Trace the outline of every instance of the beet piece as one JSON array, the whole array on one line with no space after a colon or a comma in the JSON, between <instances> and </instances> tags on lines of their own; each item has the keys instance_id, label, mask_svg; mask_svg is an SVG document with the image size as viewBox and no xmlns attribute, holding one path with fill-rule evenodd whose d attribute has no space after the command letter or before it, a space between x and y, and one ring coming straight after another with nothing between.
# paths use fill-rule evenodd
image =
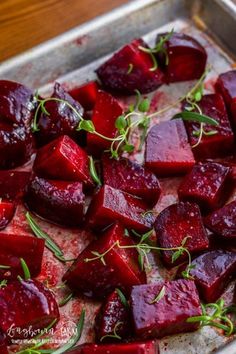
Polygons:
<instances>
[{"instance_id":1,"label":"beet piece","mask_svg":"<svg viewBox=\"0 0 236 354\"><path fill-rule=\"evenodd\" d=\"M0 327L6 335L10 338L8 339L27 338L25 330L29 330L31 327L31 332L36 331L35 335L38 334L36 330L47 328L54 320L58 321L60 316L57 303L52 292L37 280L20 281L15 279L15 281L9 282L8 285L0 290L0 308L1 314L0 323ZM28 337L30 337L30 333L28 333ZM17 331L16 327L20 329Z\"/></svg>"},{"instance_id":2,"label":"beet piece","mask_svg":"<svg viewBox=\"0 0 236 354\"><path fill-rule=\"evenodd\" d=\"M166 52L166 55L163 55L163 53L158 53L157 57L160 62L165 74L166 83L192 80L200 78L204 71L206 66L207 54L204 48L197 40L190 36L182 33L173 33L168 41L167 40L163 46ZM161 37L166 36L168 33L163 33L157 35L156 43L159 43ZM168 57L168 65L166 65L166 56Z\"/></svg>"},{"instance_id":3,"label":"beet piece","mask_svg":"<svg viewBox=\"0 0 236 354\"><path fill-rule=\"evenodd\" d=\"M0 233L0 264L3 265L10 266L10 269L0 269L0 279L14 279L19 275L23 277L24 275L20 260L20 257L24 259L30 271L32 277L36 277L40 273L44 248L44 240L35 238L34 237L13 235L10 234Z\"/></svg>"},{"instance_id":4,"label":"beet piece","mask_svg":"<svg viewBox=\"0 0 236 354\"><path fill-rule=\"evenodd\" d=\"M181 279L174 281L160 281L153 284L134 286L131 295L131 305L136 335L140 338L160 338L169 335L185 332L194 331L199 327L199 323L187 323L186 321L189 317L201 315L202 313L199 297L194 281ZM163 288L164 287L164 296L157 302L151 303Z\"/></svg>"},{"instance_id":5,"label":"beet piece","mask_svg":"<svg viewBox=\"0 0 236 354\"><path fill-rule=\"evenodd\" d=\"M28 161L31 157L34 151L35 142L33 136L29 127L19 126L21 125L15 127L5 123L0 122L0 169L7 169L16 167L21 165Z\"/></svg>"},{"instance_id":6,"label":"beet piece","mask_svg":"<svg viewBox=\"0 0 236 354\"><path fill-rule=\"evenodd\" d=\"M171 248L180 246L185 238L189 236L184 246L188 249L190 253L194 253L205 250L208 248L209 243L206 232L203 225L199 208L197 204L193 204L186 202L179 202L171 205L162 211L156 218L154 226L156 232L158 245L163 248ZM175 251L163 251L162 254L164 263L169 266L173 266L180 263L188 257L186 252L174 262L172 264L172 256Z\"/></svg>"},{"instance_id":7,"label":"beet piece","mask_svg":"<svg viewBox=\"0 0 236 354\"><path fill-rule=\"evenodd\" d=\"M27 126L29 127L34 115L35 108L36 104L32 90L21 84L16 82L4 80L0 80L0 121L9 124L13 124Z\"/></svg>"},{"instance_id":8,"label":"beet piece","mask_svg":"<svg viewBox=\"0 0 236 354\"><path fill-rule=\"evenodd\" d=\"M25 199L29 209L46 219L62 225L71 226L79 226L83 221L84 197L82 190L82 183L78 182L70 182L64 181L48 180L34 176L28 187L28 190Z\"/></svg>"},{"instance_id":9,"label":"beet piece","mask_svg":"<svg viewBox=\"0 0 236 354\"><path fill-rule=\"evenodd\" d=\"M215 302L221 295L223 291L232 278L235 274L236 268L236 253L223 250L214 250L205 253L196 258L192 261L193 269L191 269L190 274L194 279L196 285L199 291L206 302Z\"/></svg>"},{"instance_id":10,"label":"beet piece","mask_svg":"<svg viewBox=\"0 0 236 354\"><path fill-rule=\"evenodd\" d=\"M81 86L77 87L69 91L69 94L84 107L85 110L92 110L94 107L99 87L97 82L95 81L90 81Z\"/></svg>"},{"instance_id":11,"label":"beet piece","mask_svg":"<svg viewBox=\"0 0 236 354\"><path fill-rule=\"evenodd\" d=\"M3 354L9 354L7 347L9 345L9 341L7 339L5 334L0 330L0 353Z\"/></svg>"},{"instance_id":12,"label":"beet piece","mask_svg":"<svg viewBox=\"0 0 236 354\"><path fill-rule=\"evenodd\" d=\"M191 148L188 142L187 134L182 119L174 119L176 120L166 121L154 126L149 132L146 141L145 162L145 166L149 168L156 174L160 176L166 176L186 173L193 166L195 162Z\"/></svg>"},{"instance_id":13,"label":"beet piece","mask_svg":"<svg viewBox=\"0 0 236 354\"><path fill-rule=\"evenodd\" d=\"M131 335L132 331L131 328L130 311L128 307L123 304L119 295L116 290L110 294L103 305L96 317L95 322L95 326L96 336L98 341L107 342L118 341L111 337L107 337L103 339L104 336L110 335L114 335L114 331L123 339Z\"/></svg>"},{"instance_id":14,"label":"beet piece","mask_svg":"<svg viewBox=\"0 0 236 354\"><path fill-rule=\"evenodd\" d=\"M199 205L204 212L214 209L218 208L223 205L224 201L227 199L230 186L227 182L230 177L230 168L222 165L218 163L210 162L203 163L199 163L194 166L192 170L184 179L182 183L179 188L178 193L180 199L195 202Z\"/></svg>"},{"instance_id":15,"label":"beet piece","mask_svg":"<svg viewBox=\"0 0 236 354\"><path fill-rule=\"evenodd\" d=\"M78 132L75 131L80 121L80 118L83 114L83 110L82 106L69 95L62 87L59 83L55 83L54 90L51 98L67 101L78 113L77 115L68 105L63 102L55 101L49 101L45 103L45 108L49 115L48 115L43 112L40 113L38 121L38 126L39 130L36 135L38 144L40 146L44 145L62 135L68 135L72 137L78 136Z\"/></svg>"},{"instance_id":16,"label":"beet piece","mask_svg":"<svg viewBox=\"0 0 236 354\"><path fill-rule=\"evenodd\" d=\"M204 222L207 228L208 228L213 232L222 237L228 240L229 239L235 240L236 238L236 201L234 201L217 210L208 215L205 219Z\"/></svg>"},{"instance_id":17,"label":"beet piece","mask_svg":"<svg viewBox=\"0 0 236 354\"><path fill-rule=\"evenodd\" d=\"M198 104L203 114L204 114L216 120L219 124L219 126L214 126L206 124L204 126L204 131L208 132L213 130L218 133L210 136L203 135L200 143L195 147L193 147L193 152L196 159L212 158L224 156L233 152L234 148L234 137L233 132L231 128L226 109L222 96L218 94L209 94L203 96L201 101ZM193 136L193 132L199 131L200 124L195 122L185 121L185 125L189 138L191 146L193 146L198 143L199 137Z\"/></svg>"},{"instance_id":18,"label":"beet piece","mask_svg":"<svg viewBox=\"0 0 236 354\"><path fill-rule=\"evenodd\" d=\"M15 204L9 201L3 201L0 197L0 230L4 229L9 223L12 219L15 213Z\"/></svg>"},{"instance_id":19,"label":"beet piece","mask_svg":"<svg viewBox=\"0 0 236 354\"><path fill-rule=\"evenodd\" d=\"M89 161L87 153L80 147L68 136L64 135L56 139L52 142L44 146L38 150L34 164L33 168L36 174L42 177L52 179L60 179L66 181L79 181L83 182L86 186L93 186L93 182L90 175L89 168Z\"/></svg>"},{"instance_id":20,"label":"beet piece","mask_svg":"<svg viewBox=\"0 0 236 354\"><path fill-rule=\"evenodd\" d=\"M236 70L232 70L224 73L220 74L215 84L215 87L216 91L220 93L223 97L226 104L229 109L232 102L232 101L236 96Z\"/></svg>"},{"instance_id":21,"label":"beet piece","mask_svg":"<svg viewBox=\"0 0 236 354\"><path fill-rule=\"evenodd\" d=\"M144 214L148 209L146 205L139 199L129 194L113 188L105 184L94 196L91 202L86 215L87 222L90 227L94 229L102 229L111 224L117 221L120 221L126 227L130 229L134 229L138 232L142 233L147 231L152 228L152 225L154 221L153 215L149 213L145 215Z\"/></svg>"},{"instance_id":22,"label":"beet piece","mask_svg":"<svg viewBox=\"0 0 236 354\"><path fill-rule=\"evenodd\" d=\"M114 159L109 158L106 154L102 159L103 167L103 178L104 184L110 185L111 187L116 188L144 199L147 204L152 207L156 204L159 198L161 190L159 182L156 176L151 172L140 165L125 158L120 159L119 161Z\"/></svg>"},{"instance_id":23,"label":"beet piece","mask_svg":"<svg viewBox=\"0 0 236 354\"><path fill-rule=\"evenodd\" d=\"M94 125L97 132L105 136L110 138L114 138L116 134L117 130L115 126L116 119L122 114L123 110L119 103L116 99L106 92L98 91L98 92L92 116L92 121ZM92 152L93 154L97 156L103 151L110 148L111 142L106 140L91 133L87 133L87 142L88 150Z\"/></svg>"},{"instance_id":24,"label":"beet piece","mask_svg":"<svg viewBox=\"0 0 236 354\"><path fill-rule=\"evenodd\" d=\"M0 171L0 198L2 198L10 200L15 200L19 199L24 196L26 188L30 179L31 172L24 171L20 171L8 170L6 171Z\"/></svg>"},{"instance_id":25,"label":"beet piece","mask_svg":"<svg viewBox=\"0 0 236 354\"><path fill-rule=\"evenodd\" d=\"M87 344L83 344L72 349L65 353L72 354L127 354L159 354L159 346L157 342L155 341L147 341L145 342L122 343L98 345L91 343Z\"/></svg>"},{"instance_id":26,"label":"beet piece","mask_svg":"<svg viewBox=\"0 0 236 354\"><path fill-rule=\"evenodd\" d=\"M234 133L236 133L236 97L234 98L233 98L230 108L230 114L231 118L232 126L234 130Z\"/></svg>"},{"instance_id":27,"label":"beet piece","mask_svg":"<svg viewBox=\"0 0 236 354\"><path fill-rule=\"evenodd\" d=\"M139 49L139 46L146 47L148 48L147 44L141 39L134 39L131 43L124 46L96 70L96 72L105 88L124 94L130 95L134 94L135 90L138 90L142 93L147 93L156 90L164 81L164 76L159 67L154 71L150 70L153 66L153 61L150 55Z\"/></svg>"},{"instance_id":28,"label":"beet piece","mask_svg":"<svg viewBox=\"0 0 236 354\"><path fill-rule=\"evenodd\" d=\"M138 254L136 249L122 249L115 246L104 256L105 265L100 259L87 262L84 260L96 257L92 252L104 253L106 251L117 242L119 241L120 245L134 245L133 241L128 237L124 236L124 227L118 224L116 224L108 229L104 234L100 236L98 240L92 242L79 256L63 277L63 279L71 289L84 294L89 297L101 298L107 295L116 288L120 288L127 293L132 286L146 282L146 276L144 272L140 271L138 264Z\"/></svg>"}]
</instances>

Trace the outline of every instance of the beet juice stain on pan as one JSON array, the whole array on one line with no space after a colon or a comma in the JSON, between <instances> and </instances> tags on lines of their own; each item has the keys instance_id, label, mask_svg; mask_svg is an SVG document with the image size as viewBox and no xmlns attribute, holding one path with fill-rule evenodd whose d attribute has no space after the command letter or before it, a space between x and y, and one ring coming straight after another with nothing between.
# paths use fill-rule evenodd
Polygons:
<instances>
[{"instance_id":1,"label":"beet juice stain on pan","mask_svg":"<svg viewBox=\"0 0 236 354\"><path fill-rule=\"evenodd\" d=\"M230 70L232 61L228 53L236 54L236 43L231 39L236 37L235 17L236 12L232 1L194 1L194 8L190 3L180 0L166 1L151 1L135 1L91 22L73 30L36 48L21 56L12 59L0 65L0 78L21 82L35 89L41 87L40 94L51 92L54 80L59 81L67 89L72 89L95 77L94 72L111 52L134 39L142 36L148 44L153 44L157 34L169 31L173 28L178 32L183 32L191 35L199 41L207 51L209 63L213 64L213 68L207 78L206 87L211 94L213 83L218 74ZM223 345L228 341L227 337L221 335L212 328L206 327L200 331L178 335L160 340L161 353L173 354L194 353L209 353ZM56 226L41 220L37 219L42 229L50 235L65 252L67 258L75 258L87 245L92 239L92 235L88 232ZM60 309L61 317L58 327L57 338L64 337L60 328L68 325L68 321L77 320L82 308L86 309L86 319L81 342L88 342L93 340L91 333L91 324L94 320L99 303L80 299L74 299ZM49 287L55 287L59 284L67 266L55 259L46 248L44 255L42 270L39 281L50 279ZM163 97L164 105L175 100L188 91L191 86L188 82L169 86L162 86L157 92L149 95L153 103L152 109L156 111L155 102L161 104L159 97ZM166 191L159 201L158 212L177 201L177 190L179 186L180 178L161 180L161 188ZM17 233L32 236L24 217L25 210L23 206L19 206L13 222L5 229L8 234ZM166 120L179 111L178 107L167 112L161 116L161 120ZM156 268L149 275L149 281L153 282L159 277ZM137 153L134 159L139 162L143 162L143 153ZM58 289L57 294L59 301L65 296L63 289ZM153 124L160 121L159 117L153 120ZM223 41L224 50L219 46ZM236 351L234 344L230 345L234 347L232 353ZM218 24L224 22L224 27ZM170 278L170 272L165 275ZM78 40L83 37L83 41Z\"/></svg>"}]
</instances>

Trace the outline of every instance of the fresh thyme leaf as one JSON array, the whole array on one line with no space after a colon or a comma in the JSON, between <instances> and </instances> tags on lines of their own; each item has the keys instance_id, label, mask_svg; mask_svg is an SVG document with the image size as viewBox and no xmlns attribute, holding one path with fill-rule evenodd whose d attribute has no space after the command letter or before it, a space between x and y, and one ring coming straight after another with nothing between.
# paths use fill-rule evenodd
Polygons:
<instances>
[{"instance_id":1,"label":"fresh thyme leaf","mask_svg":"<svg viewBox=\"0 0 236 354\"><path fill-rule=\"evenodd\" d=\"M90 174L94 182L98 184L99 185L101 185L102 184L100 179L96 170L95 164L92 156L89 156L89 166Z\"/></svg>"},{"instance_id":2,"label":"fresh thyme leaf","mask_svg":"<svg viewBox=\"0 0 236 354\"><path fill-rule=\"evenodd\" d=\"M190 275L190 271L195 268L195 265L193 264L189 264L184 271L181 272L183 273L181 273L183 277L183 278L188 279L192 279L194 278Z\"/></svg>"},{"instance_id":3,"label":"fresh thyme leaf","mask_svg":"<svg viewBox=\"0 0 236 354\"><path fill-rule=\"evenodd\" d=\"M124 115L120 115L116 120L115 123L115 127L120 131L125 129L127 125L127 122Z\"/></svg>"},{"instance_id":4,"label":"fresh thyme leaf","mask_svg":"<svg viewBox=\"0 0 236 354\"><path fill-rule=\"evenodd\" d=\"M7 286L8 281L5 279L1 281L0 282L0 288L3 288Z\"/></svg>"},{"instance_id":5,"label":"fresh thyme leaf","mask_svg":"<svg viewBox=\"0 0 236 354\"><path fill-rule=\"evenodd\" d=\"M78 126L77 130L84 130L88 132L94 133L95 132L95 128L93 122L90 120L81 120Z\"/></svg>"},{"instance_id":6,"label":"fresh thyme leaf","mask_svg":"<svg viewBox=\"0 0 236 354\"><path fill-rule=\"evenodd\" d=\"M0 269L10 269L11 267L7 265L0 265Z\"/></svg>"},{"instance_id":7,"label":"fresh thyme leaf","mask_svg":"<svg viewBox=\"0 0 236 354\"><path fill-rule=\"evenodd\" d=\"M130 235L128 229L125 229L124 231L124 235L127 237L131 236Z\"/></svg>"},{"instance_id":8,"label":"fresh thyme leaf","mask_svg":"<svg viewBox=\"0 0 236 354\"><path fill-rule=\"evenodd\" d=\"M219 124L216 120L208 116L194 112L183 111L183 112L178 113L171 119L182 118L183 120L196 122L210 124L208 125L218 126Z\"/></svg>"},{"instance_id":9,"label":"fresh thyme leaf","mask_svg":"<svg viewBox=\"0 0 236 354\"><path fill-rule=\"evenodd\" d=\"M62 299L59 303L59 307L63 307L65 305L72 299L74 295L73 293L70 293Z\"/></svg>"},{"instance_id":10,"label":"fresh thyme leaf","mask_svg":"<svg viewBox=\"0 0 236 354\"><path fill-rule=\"evenodd\" d=\"M149 304L153 304L158 302L164 297L165 293L165 286L163 286L160 291L155 297L154 299L149 302Z\"/></svg>"},{"instance_id":11,"label":"fresh thyme leaf","mask_svg":"<svg viewBox=\"0 0 236 354\"><path fill-rule=\"evenodd\" d=\"M128 75L131 74L132 70L133 72L134 65L131 63L130 62L128 68L127 73Z\"/></svg>"},{"instance_id":12,"label":"fresh thyme leaf","mask_svg":"<svg viewBox=\"0 0 236 354\"><path fill-rule=\"evenodd\" d=\"M138 108L139 111L144 113L149 111L150 107L150 100L146 98L147 99L144 99L139 103Z\"/></svg>"},{"instance_id":13,"label":"fresh thyme leaf","mask_svg":"<svg viewBox=\"0 0 236 354\"><path fill-rule=\"evenodd\" d=\"M102 337L100 339L101 343L105 338L111 338L120 340L122 339L121 336L120 337L117 333L118 327L122 325L124 323L122 322L117 322L113 330L113 333L115 334L109 334L105 335Z\"/></svg>"},{"instance_id":14,"label":"fresh thyme leaf","mask_svg":"<svg viewBox=\"0 0 236 354\"><path fill-rule=\"evenodd\" d=\"M138 256L138 263L141 271L145 270L144 269L144 266L145 256L143 252L141 251L143 250L138 250L139 255Z\"/></svg>"},{"instance_id":15,"label":"fresh thyme leaf","mask_svg":"<svg viewBox=\"0 0 236 354\"><path fill-rule=\"evenodd\" d=\"M24 278L27 282L27 280L31 279L31 275L28 267L24 259L22 258L20 258L21 265L23 270L24 276Z\"/></svg>"},{"instance_id":16,"label":"fresh thyme leaf","mask_svg":"<svg viewBox=\"0 0 236 354\"><path fill-rule=\"evenodd\" d=\"M129 153L134 151L134 145L130 144L125 144L122 148L123 151L129 152Z\"/></svg>"},{"instance_id":17,"label":"fresh thyme leaf","mask_svg":"<svg viewBox=\"0 0 236 354\"><path fill-rule=\"evenodd\" d=\"M194 96L195 101L198 102L201 100L202 96L202 92L198 91L197 91Z\"/></svg>"},{"instance_id":18,"label":"fresh thyme leaf","mask_svg":"<svg viewBox=\"0 0 236 354\"><path fill-rule=\"evenodd\" d=\"M122 304L127 308L129 307L128 301L127 300L125 296L122 291L118 288L115 289L120 299Z\"/></svg>"}]
</instances>

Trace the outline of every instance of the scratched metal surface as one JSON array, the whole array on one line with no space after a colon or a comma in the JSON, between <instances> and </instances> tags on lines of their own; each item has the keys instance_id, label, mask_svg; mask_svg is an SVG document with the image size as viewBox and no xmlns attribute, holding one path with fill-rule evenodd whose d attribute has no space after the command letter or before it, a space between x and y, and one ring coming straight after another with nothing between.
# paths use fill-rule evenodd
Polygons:
<instances>
[{"instance_id":1,"label":"scratched metal surface","mask_svg":"<svg viewBox=\"0 0 236 354\"><path fill-rule=\"evenodd\" d=\"M205 47L208 54L208 62L212 64L212 69L206 80L205 88L206 92L212 92L214 82L218 74L232 67L236 53L236 42L232 39L236 37L236 9L234 3L229 0L198 0L194 1L186 0L138 0L73 30L0 65L0 77L25 83L34 88L40 88L40 93L48 95L55 80L60 82L69 89L95 77L94 70L113 51L135 37L143 36L150 44L154 41L156 33L172 29L194 35ZM204 328L193 333L171 336L160 340L161 354L209 354L225 345L229 340L214 329ZM84 332L80 342L93 341L94 335L91 324L99 305L83 298L78 298L73 300L61 309L61 319L54 337L58 341L69 337L68 333L62 333L59 329L66 326L68 322L77 320L82 308L86 308L86 322ZM89 243L93 236L77 229L72 230L50 225L45 221L39 220L40 226L51 235L64 251L67 258L74 257ZM60 299L67 289L56 289L65 270L65 266L54 259L46 249L43 264L43 271L39 278L47 283ZM193 83L189 82L162 87L150 95L152 111L157 110L176 100L180 96L189 90ZM163 209L177 200L177 189L180 182L179 178L161 180L163 192L160 200L155 208L158 213ZM24 215L25 211L24 206L19 206L14 220L8 227L6 232L25 235L30 234ZM153 282L160 277L173 278L174 271L166 273L156 258L152 255L150 260L153 264L153 269L148 275L148 282ZM152 124L171 118L173 114L179 110L177 106L157 118L153 119ZM232 342L229 346L220 349L219 353L236 353L236 343ZM234 284L230 284L223 296L228 304L232 299L232 290ZM133 160L143 161L143 152L132 156ZM134 143L138 143L138 137L134 134L132 138ZM122 104L127 105L130 99L123 99Z\"/></svg>"}]
</instances>

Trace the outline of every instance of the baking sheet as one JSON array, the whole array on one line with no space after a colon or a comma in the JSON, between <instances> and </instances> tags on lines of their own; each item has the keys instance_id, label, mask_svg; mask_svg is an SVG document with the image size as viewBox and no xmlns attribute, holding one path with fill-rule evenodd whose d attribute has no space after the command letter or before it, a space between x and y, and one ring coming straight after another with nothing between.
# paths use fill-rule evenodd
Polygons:
<instances>
[{"instance_id":1,"label":"baking sheet","mask_svg":"<svg viewBox=\"0 0 236 354\"><path fill-rule=\"evenodd\" d=\"M51 41L28 52L21 56L8 61L0 65L0 78L5 78L22 82L34 88L40 88L40 93L46 95L50 93L54 80L61 82L67 90L83 83L95 77L94 70L113 51L130 40L141 35L148 43L152 44L158 32L167 31L173 28L177 31L182 31L194 36L206 48L208 55L208 62L212 64L212 69L207 78L205 88L207 92L212 92L214 82L218 74L227 70L233 66L236 52L236 42L231 39L236 38L235 16L236 12L233 2L226 0L187 1L177 0L135 1L111 13L73 30ZM161 353L172 354L208 354L234 338L229 339L212 328L204 328L196 332L167 337L160 341ZM59 329L67 327L69 323L77 320L82 308L86 308L86 320L84 332L80 342L93 340L94 334L91 327L96 311L100 305L84 298L74 299L61 309L61 320L54 338L55 342L51 346L58 346L57 341L64 341L70 337L70 333L62 333ZM45 221L38 220L43 229L49 233L58 243L65 252L66 258L74 258L90 242L92 235L77 229L72 230L53 226ZM46 249L43 266L43 271L39 279L46 282L56 293L59 298L63 297L66 290L58 287L66 267L54 259ZM163 86L149 96L152 100L151 109L155 111L173 102L192 87L193 83L189 82ZM177 200L177 190L180 178L161 180L164 192L155 209L159 212ZM16 217L7 229L8 233L16 232L24 235L31 234L24 217L25 210L23 206L18 206ZM159 263L159 270L154 266L153 271L148 274L148 282L153 282L162 275L173 277L173 271L165 274ZM164 114L154 119L152 124L171 118L178 110L177 106ZM233 283L225 292L224 297L226 301L231 302ZM143 155L140 153L133 156L134 160L142 161ZM236 353L236 344L232 343L234 349L220 352ZM129 103L129 99L125 99L121 101L125 105ZM134 134L133 141L138 138Z\"/></svg>"}]
</instances>

